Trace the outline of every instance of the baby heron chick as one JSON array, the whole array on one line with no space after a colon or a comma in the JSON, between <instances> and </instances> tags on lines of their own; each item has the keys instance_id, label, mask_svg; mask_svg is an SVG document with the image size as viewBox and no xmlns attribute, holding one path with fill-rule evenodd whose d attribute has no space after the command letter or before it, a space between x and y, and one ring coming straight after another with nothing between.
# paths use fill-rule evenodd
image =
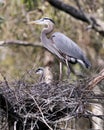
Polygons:
<instances>
[{"instance_id":1,"label":"baby heron chick","mask_svg":"<svg viewBox=\"0 0 104 130\"><path fill-rule=\"evenodd\" d=\"M48 84L52 82L53 78L53 76L49 67L48 66L44 68L42 67L38 67L40 68L36 69L35 73L39 75L40 75L39 82L44 82Z\"/></svg>"}]
</instances>

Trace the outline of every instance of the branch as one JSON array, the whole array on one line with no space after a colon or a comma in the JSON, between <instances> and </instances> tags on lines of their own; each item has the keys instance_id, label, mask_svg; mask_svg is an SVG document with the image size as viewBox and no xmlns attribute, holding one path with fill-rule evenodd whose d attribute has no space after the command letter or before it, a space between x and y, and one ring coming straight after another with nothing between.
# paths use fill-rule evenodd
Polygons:
<instances>
[{"instance_id":1,"label":"branch","mask_svg":"<svg viewBox=\"0 0 104 130\"><path fill-rule=\"evenodd\" d=\"M46 121L43 113L36 100L33 96L28 93L27 93L33 100L41 114L42 118L41 118L47 127L51 130L53 130L48 124Z\"/></svg>"},{"instance_id":2,"label":"branch","mask_svg":"<svg viewBox=\"0 0 104 130\"><path fill-rule=\"evenodd\" d=\"M67 4L66 4L59 0L47 0L50 4L56 8L58 8L58 9L63 11L71 15L77 19L81 20L85 22L89 22L87 18L85 17L84 13L81 12L83 11L80 11L73 7Z\"/></svg>"},{"instance_id":3,"label":"branch","mask_svg":"<svg viewBox=\"0 0 104 130\"><path fill-rule=\"evenodd\" d=\"M100 20L93 17L94 16L90 16L90 15L85 13L81 10L79 10L74 7L64 3L65 2L63 2L59 0L45 0L48 2L53 6L56 8L65 12L77 19L87 23L91 25L86 29L94 29L97 33L98 31L100 35L104 36L104 22Z\"/></svg>"},{"instance_id":4,"label":"branch","mask_svg":"<svg viewBox=\"0 0 104 130\"><path fill-rule=\"evenodd\" d=\"M36 42L34 43L25 41L15 40L6 40L4 41L0 41L0 46L14 45L28 46L38 47L42 47L42 45L40 43Z\"/></svg>"},{"instance_id":5,"label":"branch","mask_svg":"<svg viewBox=\"0 0 104 130\"><path fill-rule=\"evenodd\" d=\"M94 79L90 81L87 87L90 91L91 90L101 81L104 80L104 68Z\"/></svg>"},{"instance_id":6,"label":"branch","mask_svg":"<svg viewBox=\"0 0 104 130\"><path fill-rule=\"evenodd\" d=\"M1 92L0 95L0 109L3 109L4 110L7 115L8 113L8 118L11 120L15 120L13 121L18 120L20 119L22 122L22 117L21 117L16 113L14 111L13 107L8 100L8 99L5 98Z\"/></svg>"}]
</instances>

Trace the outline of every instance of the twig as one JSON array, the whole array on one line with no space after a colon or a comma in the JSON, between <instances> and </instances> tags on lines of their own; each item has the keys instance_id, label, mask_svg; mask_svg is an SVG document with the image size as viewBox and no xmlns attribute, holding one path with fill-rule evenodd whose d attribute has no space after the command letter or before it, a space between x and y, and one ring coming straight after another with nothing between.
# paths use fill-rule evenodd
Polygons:
<instances>
[{"instance_id":1,"label":"twig","mask_svg":"<svg viewBox=\"0 0 104 130\"><path fill-rule=\"evenodd\" d=\"M61 118L58 120L54 121L54 123L58 123L70 120L75 118L77 116L73 114L71 117L70 115L63 117L65 118ZM51 122L52 122L52 121L51 120Z\"/></svg>"},{"instance_id":2,"label":"twig","mask_svg":"<svg viewBox=\"0 0 104 130\"><path fill-rule=\"evenodd\" d=\"M24 126L23 124L23 130L25 130L27 121L27 117L26 115L24 122L23 121Z\"/></svg>"},{"instance_id":3,"label":"twig","mask_svg":"<svg viewBox=\"0 0 104 130\"><path fill-rule=\"evenodd\" d=\"M16 120L14 123L14 130L18 130L16 128L17 122Z\"/></svg>"},{"instance_id":4,"label":"twig","mask_svg":"<svg viewBox=\"0 0 104 130\"><path fill-rule=\"evenodd\" d=\"M48 2L53 6L58 9L63 11L67 13L78 20L80 20L89 24L90 24L90 29L94 29L97 33L98 31L100 35L104 36L104 22L102 20L98 19L93 16L89 15L91 14L84 13L84 10L82 13L82 10L80 10L70 5L64 3L63 1L59 0L45 0Z\"/></svg>"},{"instance_id":5,"label":"twig","mask_svg":"<svg viewBox=\"0 0 104 130\"><path fill-rule=\"evenodd\" d=\"M22 5L22 10L24 17L25 15L26 21L27 23L34 37L35 37L35 35L34 28L29 24L28 24L30 20L30 14L34 13L35 12L37 11L31 11L27 13L26 9L24 5Z\"/></svg>"},{"instance_id":6,"label":"twig","mask_svg":"<svg viewBox=\"0 0 104 130\"><path fill-rule=\"evenodd\" d=\"M90 81L87 87L90 91L91 90L101 81L104 80L104 68L94 79Z\"/></svg>"},{"instance_id":7,"label":"twig","mask_svg":"<svg viewBox=\"0 0 104 130\"><path fill-rule=\"evenodd\" d=\"M43 45L37 42L34 43L25 41L17 40L3 40L5 41L0 41L0 46L14 45L28 46L30 46L37 47L35 46L39 47L43 47L41 46Z\"/></svg>"},{"instance_id":8,"label":"twig","mask_svg":"<svg viewBox=\"0 0 104 130\"><path fill-rule=\"evenodd\" d=\"M91 112L87 110L85 114L84 113L85 116L94 117L92 116L97 117L101 119L104 120L104 115L96 115Z\"/></svg>"},{"instance_id":9,"label":"twig","mask_svg":"<svg viewBox=\"0 0 104 130\"><path fill-rule=\"evenodd\" d=\"M83 12L82 8L80 4L80 0L74 0L79 10L82 11L82 14Z\"/></svg>"},{"instance_id":10,"label":"twig","mask_svg":"<svg viewBox=\"0 0 104 130\"><path fill-rule=\"evenodd\" d=\"M50 130L53 130L48 124L46 121L43 113L37 102L33 96L31 94L27 93L33 100L35 103L40 112L42 116L42 118L41 118L46 125Z\"/></svg>"}]
</instances>

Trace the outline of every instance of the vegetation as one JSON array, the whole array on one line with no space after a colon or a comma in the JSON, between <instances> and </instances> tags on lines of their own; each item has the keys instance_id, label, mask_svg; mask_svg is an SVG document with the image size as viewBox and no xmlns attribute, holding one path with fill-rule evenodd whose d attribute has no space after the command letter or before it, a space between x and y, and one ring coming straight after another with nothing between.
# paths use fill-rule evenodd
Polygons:
<instances>
[{"instance_id":1,"label":"vegetation","mask_svg":"<svg viewBox=\"0 0 104 130\"><path fill-rule=\"evenodd\" d=\"M58 0L0 0L0 79L1 83L0 88L0 99L3 99L12 104L12 96L19 98L24 92L26 95L26 92L33 96L30 91L32 85L37 87L33 90L38 89L40 95L41 95L40 90L41 85L43 88L47 86L48 88L53 87L49 90L51 91L52 89L57 90L64 86L66 90L68 86L71 94L75 88L75 93L79 92L81 91L76 89L79 85L81 88L89 85L90 90L91 94L98 90L100 91L96 94L101 94L101 98L100 96L95 94L93 98L96 97L97 103L100 103L100 112L104 111L103 104L104 104L102 100L104 97L104 12L104 0L95 1L97 0L66 0L62 1ZM35 20L39 19L43 17L48 17L52 18L55 22L55 30L53 31L58 31L63 33L69 37L79 45L87 56L90 61L91 61L92 67L87 70L83 69L79 64L73 65L71 69L72 71L70 79L71 80L67 79L66 70L66 65L63 66L63 82L57 84L59 77L59 63L57 58L51 54L45 49L42 47L42 43L40 41L40 34L42 27L34 25L29 25L28 22L30 16L30 20ZM51 68L51 72L54 78L56 84L51 86L43 83L36 84L39 78L35 73L35 70L41 66L47 69L47 67ZM13 103L17 102L18 110L18 114L20 109L19 103L16 99ZM27 87L25 92L24 91L24 86L30 86L29 91L27 92ZM30 96L31 101L30 102L36 105L34 102L33 97ZM91 109L92 113L94 107L86 108L87 110ZM102 112L100 118L104 119L104 115ZM20 91L21 87L20 83L23 84L21 93ZM12 94L9 100L9 92ZM78 93L78 99L82 96ZM25 100L25 94L21 99ZM55 107L59 107L55 101ZM49 109L50 105L45 108L42 109ZM12 92L12 89L17 86L18 89L15 88ZM62 94L59 99L58 101L62 99ZM43 97L39 99L43 102ZM52 106L54 101L52 98ZM0 106L2 106L2 102L0 102ZM22 105L25 105L23 100ZM86 97L89 96L87 92ZM11 107L14 109L15 105ZM0 108L0 115L2 112ZM64 82L65 79L68 82ZM7 90L7 93L3 93ZM26 121L23 119L22 117L22 121ZM3 130L7 130L5 127ZM21 128L16 130L22 130ZM16 93L20 92L19 95ZM70 98L66 96L65 98ZM98 98L101 100L99 102ZM58 92L57 95L60 95ZM47 96L44 98L47 99ZM64 102L67 104L67 101ZM72 89L70 89L71 85ZM53 97L55 93L52 95ZM5 106L3 109L5 110ZM90 114L91 120L92 118ZM95 88L95 90L92 89Z\"/></svg>"},{"instance_id":2,"label":"vegetation","mask_svg":"<svg viewBox=\"0 0 104 130\"><path fill-rule=\"evenodd\" d=\"M32 20L35 20L46 16L50 17L54 20L56 24L55 27L55 31L59 31L65 34L79 44L79 45L84 51L88 57L91 62L92 66L92 72L94 72L98 71L103 68L104 64L104 56L103 52L104 52L103 44L104 38L98 32L94 31L91 29L87 31L86 29L88 26L87 24L82 22L63 12L51 6L48 2L49 1L33 0L20 0L16 1L6 1L6 5L1 8L0 7L1 22L3 19L3 21L0 26L0 37L1 41L10 40L18 40L36 43L40 42L40 31L42 28L37 26L27 25L27 13L31 11L35 11L30 15ZM45 66L44 62L43 61L45 60L44 55L44 51L47 51L42 48L38 47L23 47L16 45L12 45L10 46L5 46L0 48L1 57L0 55L1 63L0 61L1 71L7 75L9 74L10 76L17 77L23 74L25 71L35 67L41 66ZM80 5L84 12L90 15L97 17L102 21L104 17L102 12L103 8L103 1L95 2L94 1L92 3L87 1L80 1ZM68 1L66 0L65 3L77 8L79 8L77 5L77 0L73 1ZM79 68L77 64L77 69ZM8 70L7 72L7 68L8 66Z\"/></svg>"}]
</instances>

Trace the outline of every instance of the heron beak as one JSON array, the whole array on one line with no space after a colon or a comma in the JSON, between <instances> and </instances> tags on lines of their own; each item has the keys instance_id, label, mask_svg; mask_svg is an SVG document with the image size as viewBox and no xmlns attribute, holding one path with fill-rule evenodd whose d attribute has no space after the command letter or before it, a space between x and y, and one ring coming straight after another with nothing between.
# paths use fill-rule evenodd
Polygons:
<instances>
[{"instance_id":1,"label":"heron beak","mask_svg":"<svg viewBox=\"0 0 104 130\"><path fill-rule=\"evenodd\" d=\"M29 24L42 24L40 20L34 20L36 21L31 21L27 23Z\"/></svg>"}]
</instances>

